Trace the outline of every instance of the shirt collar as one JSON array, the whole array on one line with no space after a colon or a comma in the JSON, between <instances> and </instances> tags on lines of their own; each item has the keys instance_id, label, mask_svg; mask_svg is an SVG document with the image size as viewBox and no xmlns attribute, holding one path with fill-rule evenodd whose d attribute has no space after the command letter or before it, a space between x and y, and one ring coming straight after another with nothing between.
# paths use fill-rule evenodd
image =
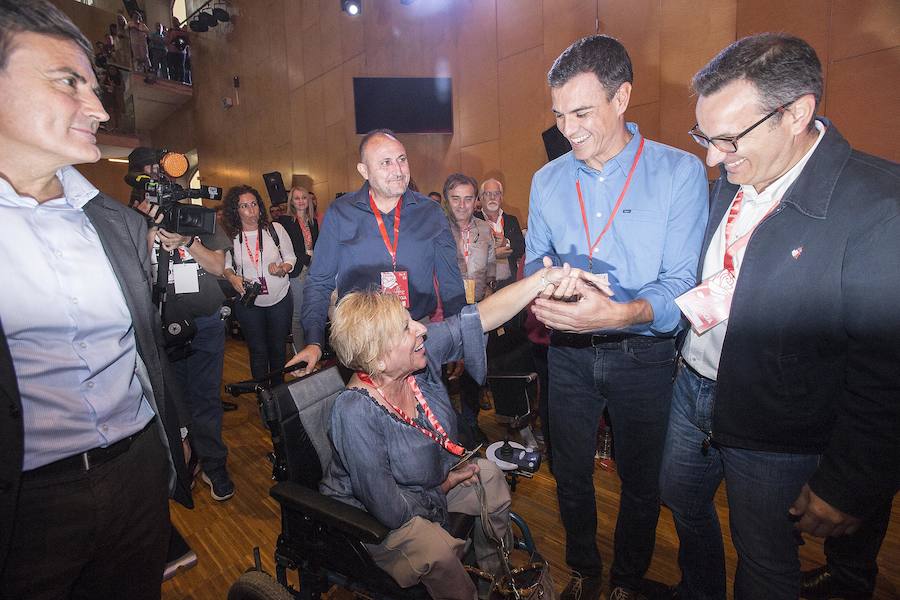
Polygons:
<instances>
[{"instance_id":1,"label":"shirt collar","mask_svg":"<svg viewBox=\"0 0 900 600\"><path fill-rule=\"evenodd\" d=\"M370 187L368 181L365 181L358 193L358 197L354 200L355 204L361 207L370 207L370 196L369 198ZM408 187L401 196L402 206L405 207L411 204L416 204L418 201L413 192Z\"/></svg>"},{"instance_id":2,"label":"shirt collar","mask_svg":"<svg viewBox=\"0 0 900 600\"><path fill-rule=\"evenodd\" d=\"M745 201L761 203L779 202L785 193L798 178L811 157L824 137L825 127L820 121L814 121L818 134L816 141L794 166L771 184L761 193L757 192L753 185L741 185Z\"/></svg>"},{"instance_id":3,"label":"shirt collar","mask_svg":"<svg viewBox=\"0 0 900 600\"><path fill-rule=\"evenodd\" d=\"M98 189L94 186L72 166L67 166L57 170L56 175L63 187L63 198L50 199L57 203L62 202L72 208L80 209L89 201L98 195ZM39 206L38 202L32 197L19 195L7 180L0 176L0 199L4 204L20 206Z\"/></svg>"},{"instance_id":4,"label":"shirt collar","mask_svg":"<svg viewBox=\"0 0 900 600\"><path fill-rule=\"evenodd\" d=\"M620 152L605 163L603 171L607 175L613 170L617 169L624 173L628 173L633 162L639 146L641 137L637 123L626 122L625 126L629 133L632 134L632 138ZM578 172L583 171L596 174L601 172L588 166L584 161L574 158L574 153L572 156Z\"/></svg>"}]
</instances>

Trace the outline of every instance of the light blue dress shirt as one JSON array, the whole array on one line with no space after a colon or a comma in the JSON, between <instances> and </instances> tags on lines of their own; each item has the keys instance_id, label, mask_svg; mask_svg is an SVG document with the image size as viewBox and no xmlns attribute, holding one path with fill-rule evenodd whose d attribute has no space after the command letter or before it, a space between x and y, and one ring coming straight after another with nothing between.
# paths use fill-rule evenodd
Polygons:
<instances>
[{"instance_id":1,"label":"light blue dress shirt","mask_svg":"<svg viewBox=\"0 0 900 600\"><path fill-rule=\"evenodd\" d=\"M40 203L29 197L19 196L6 180L0 178L0 262L3 266L4 291L0 294L0 316L12 356L22 401L24 428L24 470L30 470L99 446L106 446L143 429L154 414L144 395L136 371L138 356L131 317L122 292L96 232L82 207L99 192L71 166L56 172L64 188L64 197Z\"/></svg>"},{"instance_id":2,"label":"light blue dress shirt","mask_svg":"<svg viewBox=\"0 0 900 600\"><path fill-rule=\"evenodd\" d=\"M708 215L708 185L704 166L695 155L646 139L643 150L626 194L611 227L594 252L592 266L593 273L607 273L617 303L643 299L652 306L654 317L651 323L630 327L627 332L647 335L671 336L679 327L681 314L674 302L675 298L695 286L700 250ZM603 229L623 188L642 138L635 123L627 123L632 138L622 151L605 164L602 172L589 167L570 152L545 165L534 175L531 188L526 246L526 275L538 270L543 256L550 256L556 265L567 262L574 267L588 270L588 245L576 188L576 179L580 183L590 230L591 245Z\"/></svg>"}]
</instances>

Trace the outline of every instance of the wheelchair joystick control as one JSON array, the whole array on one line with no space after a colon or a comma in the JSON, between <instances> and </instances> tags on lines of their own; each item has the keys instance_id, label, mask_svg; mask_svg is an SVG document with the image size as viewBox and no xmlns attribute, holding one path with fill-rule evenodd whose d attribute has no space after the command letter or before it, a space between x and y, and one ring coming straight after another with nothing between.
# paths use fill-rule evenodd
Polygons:
<instances>
[{"instance_id":1,"label":"wheelchair joystick control","mask_svg":"<svg viewBox=\"0 0 900 600\"><path fill-rule=\"evenodd\" d=\"M505 461L511 462L514 454L515 450L509 443L508 437L504 442L502 446L497 450L497 456Z\"/></svg>"}]
</instances>

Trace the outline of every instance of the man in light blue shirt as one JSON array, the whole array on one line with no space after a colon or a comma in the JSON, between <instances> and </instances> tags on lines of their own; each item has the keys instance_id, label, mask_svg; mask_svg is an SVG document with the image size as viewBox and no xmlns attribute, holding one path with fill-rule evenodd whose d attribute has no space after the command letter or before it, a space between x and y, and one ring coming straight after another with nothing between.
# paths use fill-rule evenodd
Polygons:
<instances>
[{"instance_id":1,"label":"man in light blue shirt","mask_svg":"<svg viewBox=\"0 0 900 600\"><path fill-rule=\"evenodd\" d=\"M168 493L191 505L172 394L163 375L169 366L161 352L161 327L150 300L149 256L144 219L120 203L100 193L71 166L100 159L95 137L99 124L108 118L98 99L90 44L66 16L45 0L0 0L0 227L0 260L6 285L0 297L0 491L0 598L56 598L69 597L158 599L169 536Z\"/></svg>"},{"instance_id":2,"label":"man in light blue shirt","mask_svg":"<svg viewBox=\"0 0 900 600\"><path fill-rule=\"evenodd\" d=\"M536 317L553 330L549 358L550 429L559 504L566 535L566 560L573 572L562 598L598 599L601 587L602 562L596 543L596 506L592 476L598 424L606 407L613 426L616 463L623 484L615 536L610 599L638 598L638 588L652 558L659 507L658 477L669 412L676 343L682 317L673 299L693 287L708 209L708 188L702 163L691 154L643 138L636 125L625 121L633 80L631 63L625 48L613 38L596 34L573 43L555 62L548 75L557 126L572 146L572 151L544 166L533 177L526 244L526 274L538 269L544 256L598 274L595 286L582 285L575 302L537 300L533 309Z\"/></svg>"}]
</instances>

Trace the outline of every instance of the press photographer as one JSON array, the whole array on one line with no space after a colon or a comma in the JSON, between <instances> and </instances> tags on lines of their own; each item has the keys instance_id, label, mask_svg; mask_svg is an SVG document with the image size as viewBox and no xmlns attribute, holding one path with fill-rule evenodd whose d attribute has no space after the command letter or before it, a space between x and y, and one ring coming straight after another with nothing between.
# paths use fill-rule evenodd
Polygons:
<instances>
[{"instance_id":1,"label":"press photographer","mask_svg":"<svg viewBox=\"0 0 900 600\"><path fill-rule=\"evenodd\" d=\"M183 418L189 416L192 445L203 471L202 479L211 487L213 499L223 501L234 495L234 487L226 468L227 449L221 435L223 410L219 390L222 375L225 341L225 327L220 315L224 297L216 278L223 275L226 249L231 245L229 238L215 227L215 210L181 203L175 198L194 191L184 189L168 179L180 170L182 175L188 166L185 158L142 146L129 154L129 172L125 181L139 183L132 195L132 206L152 219L154 225L148 234L156 288L160 289L159 275L162 270L165 282L164 293L158 293L171 362L184 391L187 411Z\"/></svg>"}]
</instances>

